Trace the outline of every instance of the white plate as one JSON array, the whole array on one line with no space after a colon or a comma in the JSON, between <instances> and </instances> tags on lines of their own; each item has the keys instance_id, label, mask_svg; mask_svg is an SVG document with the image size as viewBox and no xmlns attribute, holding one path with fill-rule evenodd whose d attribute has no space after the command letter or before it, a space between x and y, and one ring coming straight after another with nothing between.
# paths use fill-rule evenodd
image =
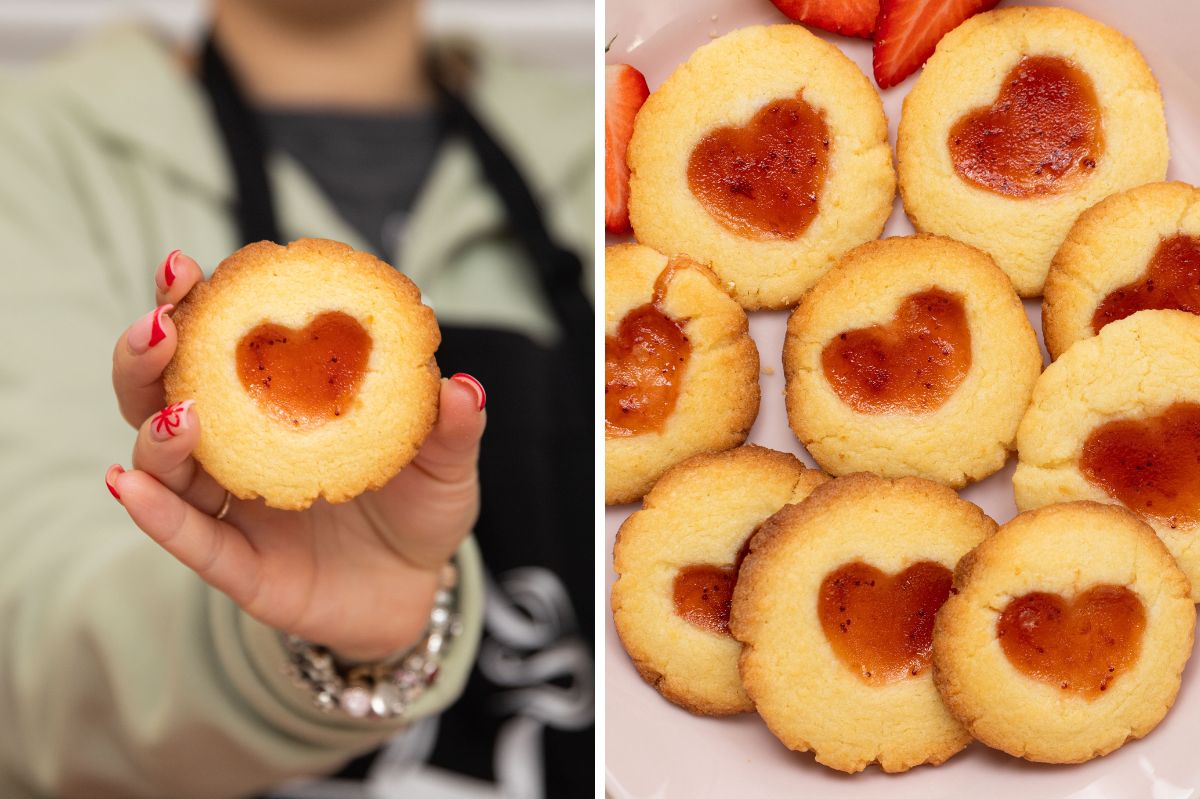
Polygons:
<instances>
[{"instance_id":1,"label":"white plate","mask_svg":"<svg viewBox=\"0 0 1200 799\"><path fill-rule=\"evenodd\" d=\"M851 777L816 764L810 753L790 753L752 713L720 720L693 716L664 700L637 675L617 638L608 609L605 642L606 718L606 787L616 799L785 796L804 797L959 797L971 795L1051 799L1074 797L1093 799L1190 799L1200 796L1200 658L1192 658L1174 708L1155 731L1110 755L1079 766L1050 766L1027 763L975 743L940 767L918 767L902 775L885 775L875 767ZM1053 3L1032 1L1029 5L1061 5L1076 8L1132 37L1163 86L1172 152L1168 177L1200 184L1200 82L1200 49L1193 40L1200 18L1198 0L1155 0L1133 4L1126 0L1073 0ZM787 22L767 0L607 0L606 39L616 36L607 58L609 63L630 63L643 72L652 90L696 49L714 37L750 24ZM752 313L750 327L764 367L761 410L748 441L795 453L813 465L786 424L781 352L786 313ZM1015 515L1009 467L961 493L1001 523ZM837 44L866 74L871 75L871 42L816 32ZM617 527L638 506L628 505L606 510L607 582L612 584L611 551ZM893 143L902 100L916 76L882 94ZM904 235L913 232L898 199L884 236ZM1027 301L1026 309L1040 336L1040 306Z\"/></svg>"}]
</instances>

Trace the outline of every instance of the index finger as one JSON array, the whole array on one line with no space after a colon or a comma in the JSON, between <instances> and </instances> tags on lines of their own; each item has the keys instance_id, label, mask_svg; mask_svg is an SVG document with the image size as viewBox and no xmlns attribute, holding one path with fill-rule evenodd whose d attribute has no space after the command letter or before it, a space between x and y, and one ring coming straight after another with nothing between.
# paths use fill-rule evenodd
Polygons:
<instances>
[{"instance_id":1,"label":"index finger","mask_svg":"<svg viewBox=\"0 0 1200 799\"><path fill-rule=\"evenodd\" d=\"M176 304L190 291L193 286L204 279L203 271L195 260L177 249L167 255L157 268L154 275L157 305Z\"/></svg>"}]
</instances>

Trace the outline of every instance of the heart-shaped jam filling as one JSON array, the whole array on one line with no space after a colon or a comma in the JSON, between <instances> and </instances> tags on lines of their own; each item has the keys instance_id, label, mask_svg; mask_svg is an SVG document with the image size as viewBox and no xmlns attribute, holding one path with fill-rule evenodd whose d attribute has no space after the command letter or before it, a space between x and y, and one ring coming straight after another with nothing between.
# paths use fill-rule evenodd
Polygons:
<instances>
[{"instance_id":1,"label":"heart-shaped jam filling","mask_svg":"<svg viewBox=\"0 0 1200 799\"><path fill-rule=\"evenodd\" d=\"M732 566L721 566L708 564L692 565L679 569L674 580L673 596L675 612L686 621L698 627L722 635L730 635L729 627L731 606L739 570L748 552L753 533L744 540Z\"/></svg>"},{"instance_id":2,"label":"heart-shaped jam filling","mask_svg":"<svg viewBox=\"0 0 1200 799\"><path fill-rule=\"evenodd\" d=\"M1192 403L1176 403L1157 416L1109 422L1093 430L1085 441L1079 463L1080 470L1087 479L1134 512L1162 519L1172 527L1200 520L1200 405Z\"/></svg>"},{"instance_id":3,"label":"heart-shaped jam filling","mask_svg":"<svg viewBox=\"0 0 1200 799\"><path fill-rule=\"evenodd\" d=\"M370 335L354 317L338 311L321 313L300 331L273 323L260 324L245 335L237 346L237 371L243 387L262 408L295 428L308 428L318 426L348 412L363 379L372 345Z\"/></svg>"},{"instance_id":4,"label":"heart-shaped jam filling","mask_svg":"<svg viewBox=\"0 0 1200 799\"><path fill-rule=\"evenodd\" d=\"M660 430L674 409L680 389L680 381L691 352L690 344L679 323L665 314L661 308L668 284L678 270L695 266L687 258L675 258L670 261L656 280L652 302L633 309L623 317L618 326L617 335L605 337L605 437L624 437Z\"/></svg>"},{"instance_id":5,"label":"heart-shaped jam filling","mask_svg":"<svg viewBox=\"0 0 1200 799\"><path fill-rule=\"evenodd\" d=\"M799 96L793 99L775 100L759 110L745 127L722 127L711 132L698 143L691 154L688 167L689 188L714 219L741 236L762 239L780 238L793 239L804 233L818 213L819 200L826 176L830 146L830 136L822 114Z\"/></svg>"},{"instance_id":6,"label":"heart-shaped jam filling","mask_svg":"<svg viewBox=\"0 0 1200 799\"><path fill-rule=\"evenodd\" d=\"M1102 116L1090 77L1074 64L1058 57L1031 56L1023 58L1006 76L997 100L990 106L974 110L957 121L950 130L948 144L953 168L965 181L992 192L1015 197L1043 196L1068 191L1094 171L1103 149Z\"/></svg>"},{"instance_id":7,"label":"heart-shaped jam filling","mask_svg":"<svg viewBox=\"0 0 1200 799\"><path fill-rule=\"evenodd\" d=\"M822 363L826 378L837 395L855 410L864 413L904 412L921 413L936 410L950 397L963 380L971 365L971 339L962 298L936 288L908 297L901 303L891 323L841 333L825 345L822 354Z\"/></svg>"},{"instance_id":8,"label":"heart-shaped jam filling","mask_svg":"<svg viewBox=\"0 0 1200 799\"><path fill-rule=\"evenodd\" d=\"M1096 310L1092 322L1093 332L1098 333L1107 324L1127 317L1141 310L1175 309L1200 314L1200 239L1184 235L1176 235L1162 240L1149 262L1144 277L1140 280L1117 289L1105 297Z\"/></svg>"},{"instance_id":9,"label":"heart-shaped jam filling","mask_svg":"<svg viewBox=\"0 0 1200 799\"><path fill-rule=\"evenodd\" d=\"M919 675L928 667L932 651L932 635L935 615L949 595L952 583L952 571L937 563L921 560L895 575L888 575L876 568L861 562L848 563L828 574L822 582L818 598L818 614L824 633L837 657L867 684L880 685Z\"/></svg>"},{"instance_id":10,"label":"heart-shaped jam filling","mask_svg":"<svg viewBox=\"0 0 1200 799\"><path fill-rule=\"evenodd\" d=\"M1005 655L1016 668L1030 677L1089 698L1096 698L1136 661L1145 624L1145 610L1138 596L1124 586L1097 585L1076 596L1069 603L1055 593L1035 592L1013 598L999 616L996 633Z\"/></svg>"}]
</instances>

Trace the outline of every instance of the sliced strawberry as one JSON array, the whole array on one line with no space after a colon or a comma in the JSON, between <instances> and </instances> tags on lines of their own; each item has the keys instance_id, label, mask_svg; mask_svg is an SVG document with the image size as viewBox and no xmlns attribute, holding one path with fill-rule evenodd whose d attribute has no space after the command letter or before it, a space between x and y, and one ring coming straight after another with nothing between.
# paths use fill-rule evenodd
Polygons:
<instances>
[{"instance_id":1,"label":"sliced strawberry","mask_svg":"<svg viewBox=\"0 0 1200 799\"><path fill-rule=\"evenodd\" d=\"M770 0L778 9L791 19L819 28L844 35L870 38L875 26L879 11L880 0Z\"/></svg>"},{"instance_id":2,"label":"sliced strawberry","mask_svg":"<svg viewBox=\"0 0 1200 799\"><path fill-rule=\"evenodd\" d=\"M605 224L608 231L615 233L626 233L630 231L628 212L629 176L626 153L633 130L635 116L649 95L648 87L644 77L637 69L624 64L606 66L605 105Z\"/></svg>"},{"instance_id":3,"label":"sliced strawberry","mask_svg":"<svg viewBox=\"0 0 1200 799\"><path fill-rule=\"evenodd\" d=\"M875 27L875 40L873 56L874 75L880 88L888 88L897 84L914 72L932 55L938 43L944 35L975 14L995 7L1000 0L881 0L880 14Z\"/></svg>"}]
</instances>

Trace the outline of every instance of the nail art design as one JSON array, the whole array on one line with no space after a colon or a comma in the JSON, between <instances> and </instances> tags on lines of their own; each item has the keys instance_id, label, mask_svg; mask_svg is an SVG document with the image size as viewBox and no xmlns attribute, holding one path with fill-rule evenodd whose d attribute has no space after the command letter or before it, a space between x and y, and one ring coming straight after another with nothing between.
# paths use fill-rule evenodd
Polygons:
<instances>
[{"instance_id":1,"label":"nail art design","mask_svg":"<svg viewBox=\"0 0 1200 799\"><path fill-rule=\"evenodd\" d=\"M485 390L481 383L474 377L466 373L456 373L449 379L458 381L472 388L476 393L478 400L478 404L477 411L482 411L486 405L487 395Z\"/></svg>"},{"instance_id":2,"label":"nail art design","mask_svg":"<svg viewBox=\"0 0 1200 799\"><path fill-rule=\"evenodd\" d=\"M125 470L118 464L114 464L106 471L105 478L105 484L111 494L117 501L121 501L120 495L115 486L115 480L117 476L124 473Z\"/></svg>"},{"instance_id":3,"label":"nail art design","mask_svg":"<svg viewBox=\"0 0 1200 799\"><path fill-rule=\"evenodd\" d=\"M187 420L188 416L187 411L194 404L194 400L186 400L168 406L159 411L151 420L150 429L152 436L155 440L164 441L176 436L188 428Z\"/></svg>"},{"instance_id":4,"label":"nail art design","mask_svg":"<svg viewBox=\"0 0 1200 799\"><path fill-rule=\"evenodd\" d=\"M166 256L160 268L163 275L163 281L166 288L170 288L173 284L176 278L174 270L174 263L176 258L182 251L176 248Z\"/></svg>"},{"instance_id":5,"label":"nail art design","mask_svg":"<svg viewBox=\"0 0 1200 799\"><path fill-rule=\"evenodd\" d=\"M148 347L153 347L165 338L165 331L163 327L163 316L175 307L171 304L166 304L156 309L152 318Z\"/></svg>"}]
</instances>

